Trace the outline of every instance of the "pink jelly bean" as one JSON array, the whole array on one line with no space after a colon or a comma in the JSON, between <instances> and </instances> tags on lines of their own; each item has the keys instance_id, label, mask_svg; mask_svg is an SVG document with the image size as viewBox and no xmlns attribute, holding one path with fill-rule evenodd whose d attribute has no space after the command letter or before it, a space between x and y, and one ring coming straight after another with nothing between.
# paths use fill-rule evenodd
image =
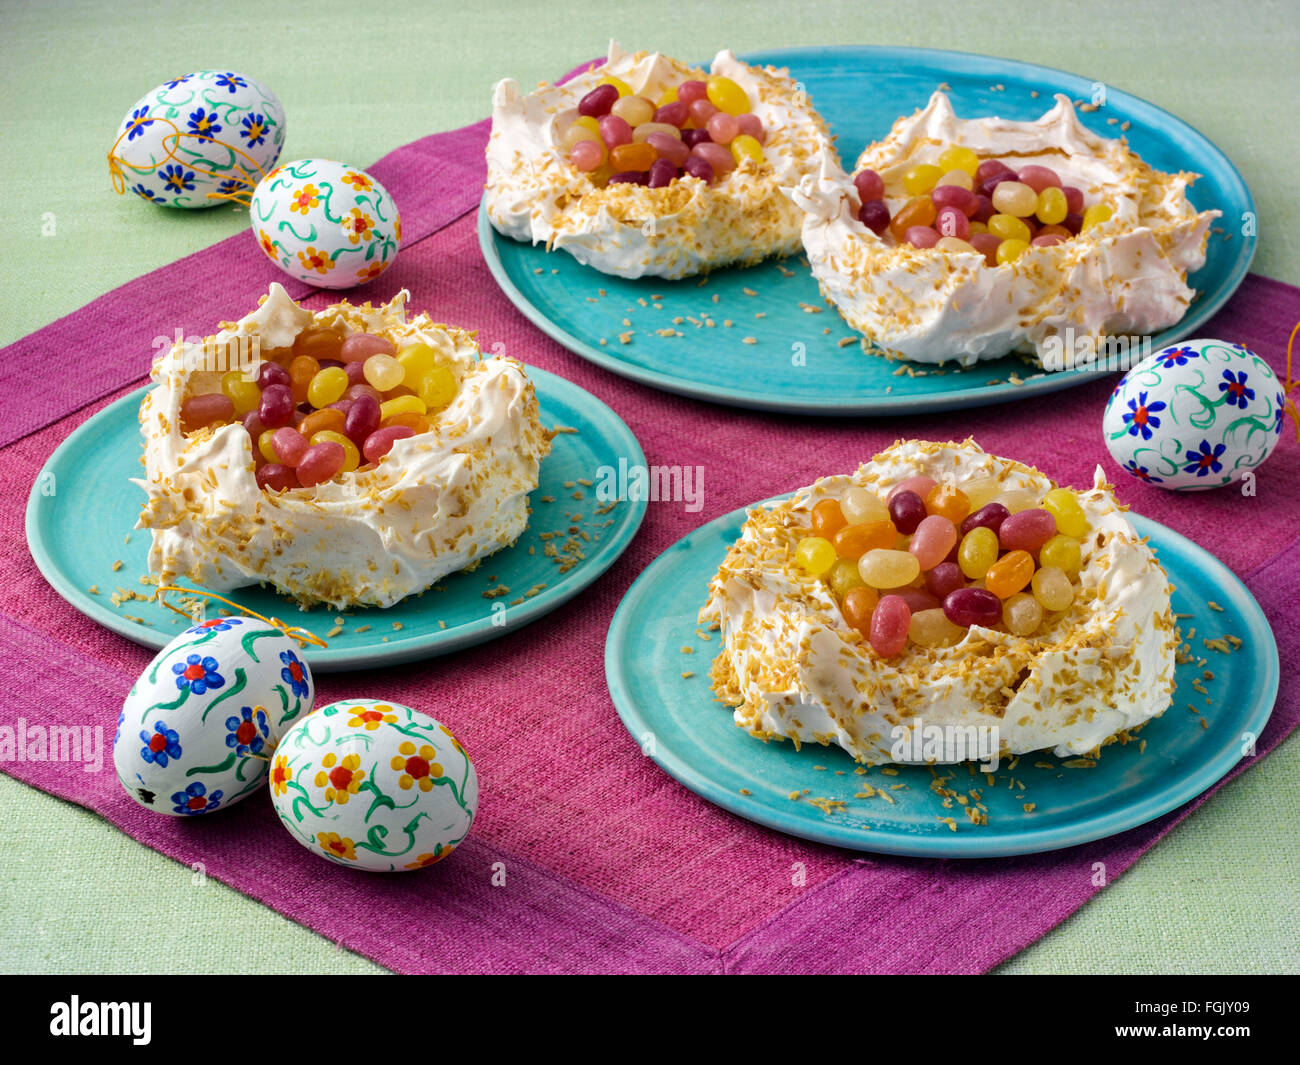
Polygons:
<instances>
[{"instance_id":1,"label":"pink jelly bean","mask_svg":"<svg viewBox=\"0 0 1300 1065\"><path fill-rule=\"evenodd\" d=\"M1010 516L1010 512L1002 503L990 502L969 515L962 522L960 528L961 536L965 535L975 528L980 527L988 528L996 534L1005 520Z\"/></svg>"},{"instance_id":2,"label":"pink jelly bean","mask_svg":"<svg viewBox=\"0 0 1300 1065\"><path fill-rule=\"evenodd\" d=\"M397 425L379 429L371 433L365 441L362 450L364 456L368 463L376 464L389 452L396 441L416 435L410 427Z\"/></svg>"},{"instance_id":3,"label":"pink jelly bean","mask_svg":"<svg viewBox=\"0 0 1300 1065\"><path fill-rule=\"evenodd\" d=\"M884 181L874 169L865 168L856 173L852 179L859 196L859 202L864 204L868 202L883 199L884 193Z\"/></svg>"},{"instance_id":4,"label":"pink jelly bean","mask_svg":"<svg viewBox=\"0 0 1300 1065\"><path fill-rule=\"evenodd\" d=\"M990 197L982 194L976 196L977 205L974 213L970 216L971 220L985 223L997 212Z\"/></svg>"},{"instance_id":5,"label":"pink jelly bean","mask_svg":"<svg viewBox=\"0 0 1300 1065\"><path fill-rule=\"evenodd\" d=\"M312 487L328 481L342 469L346 455L342 445L333 441L324 442L310 446L302 456L296 470L300 484L305 487Z\"/></svg>"},{"instance_id":6,"label":"pink jelly bean","mask_svg":"<svg viewBox=\"0 0 1300 1065\"><path fill-rule=\"evenodd\" d=\"M683 129L681 136L683 143L689 148L694 148L697 144L710 142L711 138L706 129L690 128L692 129Z\"/></svg>"},{"instance_id":7,"label":"pink jelly bean","mask_svg":"<svg viewBox=\"0 0 1300 1065\"><path fill-rule=\"evenodd\" d=\"M689 105L698 100L707 99L707 85L704 81L692 79L684 81L678 86L677 95L679 100Z\"/></svg>"},{"instance_id":8,"label":"pink jelly bean","mask_svg":"<svg viewBox=\"0 0 1300 1065\"><path fill-rule=\"evenodd\" d=\"M937 243L940 238L938 231L929 226L912 226L905 231L905 241L915 247L924 249L931 248Z\"/></svg>"},{"instance_id":9,"label":"pink jelly bean","mask_svg":"<svg viewBox=\"0 0 1300 1065\"><path fill-rule=\"evenodd\" d=\"M271 439L272 448L282 464L288 467L296 467L299 463L310 445L306 438L295 428L285 426L275 430Z\"/></svg>"},{"instance_id":10,"label":"pink jelly bean","mask_svg":"<svg viewBox=\"0 0 1300 1065\"><path fill-rule=\"evenodd\" d=\"M1082 225L1082 214L1077 212L1069 212L1060 224L1074 235L1076 235L1081 231Z\"/></svg>"},{"instance_id":11,"label":"pink jelly bean","mask_svg":"<svg viewBox=\"0 0 1300 1065\"><path fill-rule=\"evenodd\" d=\"M1011 168L999 160L993 159L982 160L978 165L974 179L974 183L978 185L999 174L1013 174Z\"/></svg>"},{"instance_id":12,"label":"pink jelly bean","mask_svg":"<svg viewBox=\"0 0 1300 1065\"><path fill-rule=\"evenodd\" d=\"M940 604L950 592L965 586L965 578L958 564L954 562L945 561L929 570L925 575L926 588Z\"/></svg>"},{"instance_id":13,"label":"pink jelly bean","mask_svg":"<svg viewBox=\"0 0 1300 1065\"><path fill-rule=\"evenodd\" d=\"M624 171L611 175L607 184L628 184L645 186L649 184L648 171Z\"/></svg>"},{"instance_id":14,"label":"pink jelly bean","mask_svg":"<svg viewBox=\"0 0 1300 1065\"><path fill-rule=\"evenodd\" d=\"M957 541L957 531L952 521L940 515L929 515L920 522L914 532L908 549L917 560L924 572L942 563Z\"/></svg>"},{"instance_id":15,"label":"pink jelly bean","mask_svg":"<svg viewBox=\"0 0 1300 1065\"><path fill-rule=\"evenodd\" d=\"M761 120L757 115L748 112L743 114L735 116L741 134L752 136L761 144L765 143L766 131Z\"/></svg>"},{"instance_id":16,"label":"pink jelly bean","mask_svg":"<svg viewBox=\"0 0 1300 1065\"><path fill-rule=\"evenodd\" d=\"M258 386L263 390L274 384L291 386L291 379L287 369L283 366L274 362L266 361L261 364L258 375Z\"/></svg>"},{"instance_id":17,"label":"pink jelly bean","mask_svg":"<svg viewBox=\"0 0 1300 1065\"><path fill-rule=\"evenodd\" d=\"M1034 189L1035 193L1041 193L1046 187L1061 187L1060 178L1054 170L1045 166L1030 164L1021 168L1016 176L1019 181Z\"/></svg>"},{"instance_id":18,"label":"pink jelly bean","mask_svg":"<svg viewBox=\"0 0 1300 1065\"><path fill-rule=\"evenodd\" d=\"M892 520L897 530L906 535L912 534L927 515L924 502L920 495L908 488L891 494L888 501L888 509Z\"/></svg>"},{"instance_id":19,"label":"pink jelly bean","mask_svg":"<svg viewBox=\"0 0 1300 1065\"><path fill-rule=\"evenodd\" d=\"M326 409L334 409L343 412L345 416L353 405L354 401L350 399L342 399L329 405Z\"/></svg>"},{"instance_id":20,"label":"pink jelly bean","mask_svg":"<svg viewBox=\"0 0 1300 1065\"><path fill-rule=\"evenodd\" d=\"M362 384L366 383L364 372L364 362L360 361L353 361L345 364L344 368L348 378L348 385Z\"/></svg>"},{"instance_id":21,"label":"pink jelly bean","mask_svg":"<svg viewBox=\"0 0 1300 1065\"><path fill-rule=\"evenodd\" d=\"M344 433L360 447L372 433L379 429L381 419L381 411L379 401L368 395L361 395L355 399L345 417Z\"/></svg>"},{"instance_id":22,"label":"pink jelly bean","mask_svg":"<svg viewBox=\"0 0 1300 1065\"><path fill-rule=\"evenodd\" d=\"M675 126L679 128L685 124L689 117L689 104L680 100L663 105L656 110L653 121Z\"/></svg>"},{"instance_id":23,"label":"pink jelly bean","mask_svg":"<svg viewBox=\"0 0 1300 1065\"><path fill-rule=\"evenodd\" d=\"M896 496L906 491L912 491L923 500L938 483L935 479L922 475L918 475L902 480L887 493L887 500L891 500Z\"/></svg>"},{"instance_id":24,"label":"pink jelly bean","mask_svg":"<svg viewBox=\"0 0 1300 1065\"><path fill-rule=\"evenodd\" d=\"M954 237L967 242L970 235L970 225L968 217L961 209L953 206L945 206L940 209L936 217L934 228L941 237Z\"/></svg>"},{"instance_id":25,"label":"pink jelly bean","mask_svg":"<svg viewBox=\"0 0 1300 1065\"><path fill-rule=\"evenodd\" d=\"M730 150L724 146L712 143L701 143L692 149L692 154L704 159L709 163L716 177L720 178L731 172L736 167L736 162Z\"/></svg>"},{"instance_id":26,"label":"pink jelly bean","mask_svg":"<svg viewBox=\"0 0 1300 1065\"><path fill-rule=\"evenodd\" d=\"M667 159L659 158L651 166L648 173L648 185L652 188L661 188L669 186L679 175L679 168Z\"/></svg>"},{"instance_id":27,"label":"pink jelly bean","mask_svg":"<svg viewBox=\"0 0 1300 1065\"><path fill-rule=\"evenodd\" d=\"M1046 235L1038 236L1031 240L1030 245L1037 247L1050 247L1062 243L1063 238L1056 234L1048 234Z\"/></svg>"},{"instance_id":28,"label":"pink jelly bean","mask_svg":"<svg viewBox=\"0 0 1300 1065\"><path fill-rule=\"evenodd\" d=\"M735 117L725 112L719 111L709 117L706 127L713 142L722 145L729 144L740 132L739 125Z\"/></svg>"},{"instance_id":29,"label":"pink jelly bean","mask_svg":"<svg viewBox=\"0 0 1300 1065\"><path fill-rule=\"evenodd\" d=\"M606 147L611 148L625 144L633 143L633 129L626 120L617 115L608 114L597 120L601 137Z\"/></svg>"},{"instance_id":30,"label":"pink jelly bean","mask_svg":"<svg viewBox=\"0 0 1300 1065\"><path fill-rule=\"evenodd\" d=\"M683 166L684 174L697 178L707 184L711 184L715 177L713 169L709 162L702 157L692 154Z\"/></svg>"},{"instance_id":31,"label":"pink jelly bean","mask_svg":"<svg viewBox=\"0 0 1300 1065\"><path fill-rule=\"evenodd\" d=\"M984 181L980 185L976 186L977 193L991 198L997 185L1005 181L1012 181L1016 179L1016 174L1008 170L1008 171L995 174Z\"/></svg>"},{"instance_id":32,"label":"pink jelly bean","mask_svg":"<svg viewBox=\"0 0 1300 1065\"><path fill-rule=\"evenodd\" d=\"M996 259L997 249L1003 239L991 233L975 233L968 238L968 242L979 252L984 256L988 266L998 266Z\"/></svg>"},{"instance_id":33,"label":"pink jelly bean","mask_svg":"<svg viewBox=\"0 0 1300 1065\"><path fill-rule=\"evenodd\" d=\"M941 185L931 191L930 198L935 207L941 210L946 207L957 208L967 219L974 215L979 206L978 196L974 193L957 185Z\"/></svg>"},{"instance_id":34,"label":"pink jelly bean","mask_svg":"<svg viewBox=\"0 0 1300 1065\"><path fill-rule=\"evenodd\" d=\"M396 355L396 346L385 337L367 333L356 333L344 339L340 351L341 361L346 364L364 360L376 354Z\"/></svg>"},{"instance_id":35,"label":"pink jelly bean","mask_svg":"<svg viewBox=\"0 0 1300 1065\"><path fill-rule=\"evenodd\" d=\"M1039 508L1031 508L1012 514L1003 521L998 531L999 543L1002 549L1007 551L1019 549L1034 553L1049 539L1057 533L1056 518L1047 510Z\"/></svg>"},{"instance_id":36,"label":"pink jelly bean","mask_svg":"<svg viewBox=\"0 0 1300 1065\"><path fill-rule=\"evenodd\" d=\"M888 208L882 200L875 200L862 203L858 213L858 220L867 228L879 236L884 232L890 221L890 214Z\"/></svg>"},{"instance_id":37,"label":"pink jelly bean","mask_svg":"<svg viewBox=\"0 0 1300 1065\"><path fill-rule=\"evenodd\" d=\"M900 594L890 594L881 598L871 616L869 641L873 650L882 657L892 657L901 653L906 648L912 611L905 599Z\"/></svg>"},{"instance_id":38,"label":"pink jelly bean","mask_svg":"<svg viewBox=\"0 0 1300 1065\"><path fill-rule=\"evenodd\" d=\"M906 587L897 590L893 593L904 600L908 606L911 613L915 614L923 610L938 608L941 604L939 599L926 590L917 588Z\"/></svg>"},{"instance_id":39,"label":"pink jelly bean","mask_svg":"<svg viewBox=\"0 0 1300 1065\"><path fill-rule=\"evenodd\" d=\"M660 160L666 160L676 167L683 166L690 154L690 148L680 139L669 134L657 132L646 135L645 142L653 147L657 153Z\"/></svg>"},{"instance_id":40,"label":"pink jelly bean","mask_svg":"<svg viewBox=\"0 0 1300 1065\"><path fill-rule=\"evenodd\" d=\"M1067 212L1082 214L1084 209L1084 196L1082 190L1073 186L1062 186L1062 191L1066 198L1067 206Z\"/></svg>"},{"instance_id":41,"label":"pink jelly bean","mask_svg":"<svg viewBox=\"0 0 1300 1065\"><path fill-rule=\"evenodd\" d=\"M569 162L578 170L585 173L593 171L599 168L605 160L606 152L600 144L591 140L584 140L576 143L570 151Z\"/></svg>"},{"instance_id":42,"label":"pink jelly bean","mask_svg":"<svg viewBox=\"0 0 1300 1065\"><path fill-rule=\"evenodd\" d=\"M598 86L583 96L578 105L578 111L581 116L599 118L609 113L612 106L619 98L619 92L615 86L608 84Z\"/></svg>"},{"instance_id":43,"label":"pink jelly bean","mask_svg":"<svg viewBox=\"0 0 1300 1065\"><path fill-rule=\"evenodd\" d=\"M294 470L277 463L267 463L258 468L255 474L256 483L260 489L275 491L283 491L299 487L299 482Z\"/></svg>"},{"instance_id":44,"label":"pink jelly bean","mask_svg":"<svg viewBox=\"0 0 1300 1065\"><path fill-rule=\"evenodd\" d=\"M241 422L251 438L256 442L260 437L261 433L265 431L267 427L262 423L259 414L255 409L247 413L242 417Z\"/></svg>"},{"instance_id":45,"label":"pink jelly bean","mask_svg":"<svg viewBox=\"0 0 1300 1065\"><path fill-rule=\"evenodd\" d=\"M702 128L706 127L709 118L719 110L708 99L697 99L689 105L690 118L695 122L696 126Z\"/></svg>"},{"instance_id":46,"label":"pink jelly bean","mask_svg":"<svg viewBox=\"0 0 1300 1065\"><path fill-rule=\"evenodd\" d=\"M995 625L1002 619L1002 604L996 595L984 588L967 587L954 590L947 595L943 602L943 609L946 617L954 624L965 627L976 625L987 627Z\"/></svg>"},{"instance_id":47,"label":"pink jelly bean","mask_svg":"<svg viewBox=\"0 0 1300 1065\"><path fill-rule=\"evenodd\" d=\"M361 396L368 396L374 399L377 403L382 402L382 397L378 390L368 384L356 384L348 387L343 398L356 401Z\"/></svg>"},{"instance_id":48,"label":"pink jelly bean","mask_svg":"<svg viewBox=\"0 0 1300 1065\"><path fill-rule=\"evenodd\" d=\"M234 415L234 403L223 393L219 392L193 396L183 402L180 412L182 429L188 432L213 423L230 421Z\"/></svg>"},{"instance_id":49,"label":"pink jelly bean","mask_svg":"<svg viewBox=\"0 0 1300 1065\"><path fill-rule=\"evenodd\" d=\"M258 414L265 428L277 428L291 423L295 407L290 386L283 384L273 384L263 389L259 403Z\"/></svg>"}]
</instances>

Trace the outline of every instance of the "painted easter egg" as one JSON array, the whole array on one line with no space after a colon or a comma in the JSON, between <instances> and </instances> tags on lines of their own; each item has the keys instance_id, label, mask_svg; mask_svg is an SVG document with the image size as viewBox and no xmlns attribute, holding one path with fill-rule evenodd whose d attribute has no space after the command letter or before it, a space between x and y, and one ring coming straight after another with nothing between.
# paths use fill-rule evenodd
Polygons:
<instances>
[{"instance_id":1,"label":"painted easter egg","mask_svg":"<svg viewBox=\"0 0 1300 1065\"><path fill-rule=\"evenodd\" d=\"M282 737L271 767L271 801L284 825L301 845L339 865L371 871L393 872L419 869L444 859L468 834L478 803L478 780L472 761L451 732L431 717L402 705L367 698L336 702L298 720Z\"/></svg>"},{"instance_id":2,"label":"painted easter egg","mask_svg":"<svg viewBox=\"0 0 1300 1065\"><path fill-rule=\"evenodd\" d=\"M281 152L286 132L283 106L273 92L254 78L232 71L208 70L182 75L154 89L134 104L119 127L109 157L110 170L119 191L129 190L148 202L167 207L202 208L225 203L232 194L249 194L263 175L271 171Z\"/></svg>"},{"instance_id":3,"label":"painted easter egg","mask_svg":"<svg viewBox=\"0 0 1300 1065\"><path fill-rule=\"evenodd\" d=\"M1111 455L1127 472L1148 483L1173 490L1203 490L1235 483L1266 460L1277 444L1284 420L1284 392L1274 372L1262 358L1240 345L1212 339L1183 341L1146 358L1126 374L1108 401L1103 421L1104 438Z\"/></svg>"},{"instance_id":4,"label":"painted easter egg","mask_svg":"<svg viewBox=\"0 0 1300 1065\"><path fill-rule=\"evenodd\" d=\"M282 165L266 176L253 192L250 214L253 235L266 255L290 276L314 286L332 289L350 288L373 280L395 260L401 240L401 221L396 205L383 185L357 167L324 159L304 159Z\"/></svg>"},{"instance_id":5,"label":"painted easter egg","mask_svg":"<svg viewBox=\"0 0 1300 1065\"><path fill-rule=\"evenodd\" d=\"M121 784L136 802L156 812L178 816L202 815L227 807L264 785L274 745L287 727L312 709L315 692L311 674L296 642L274 626L253 618L229 617L207 620L182 632L160 652L137 680L124 702L113 745L115 767Z\"/></svg>"}]
</instances>

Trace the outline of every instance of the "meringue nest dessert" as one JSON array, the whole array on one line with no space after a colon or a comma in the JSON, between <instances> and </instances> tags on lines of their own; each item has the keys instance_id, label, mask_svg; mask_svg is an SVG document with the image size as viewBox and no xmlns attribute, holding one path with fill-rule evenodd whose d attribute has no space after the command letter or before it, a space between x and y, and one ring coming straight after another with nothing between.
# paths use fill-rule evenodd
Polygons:
<instances>
[{"instance_id":1,"label":"meringue nest dessert","mask_svg":"<svg viewBox=\"0 0 1300 1065\"><path fill-rule=\"evenodd\" d=\"M140 403L145 476L135 482L148 493L137 527L151 530L150 571L164 585L183 577L219 592L264 581L305 606L388 606L514 542L528 522L528 493L537 487L540 461L550 452L552 434L542 428L533 385L517 361L482 357L471 333L406 314L406 291L380 307L341 302L316 312L301 307L276 283L257 310L198 344L179 342L152 367L154 386Z\"/></svg>"},{"instance_id":2,"label":"meringue nest dessert","mask_svg":"<svg viewBox=\"0 0 1300 1065\"><path fill-rule=\"evenodd\" d=\"M786 71L743 65L729 50L718 53L708 73L657 53L627 53L612 43L607 61L561 85L544 85L525 95L511 78L499 82L494 92L485 204L490 223L505 236L567 251L581 263L623 278L650 276L677 279L727 265L749 265L770 256L799 253L802 213L780 190L813 173L834 150L827 126Z\"/></svg>"},{"instance_id":3,"label":"meringue nest dessert","mask_svg":"<svg viewBox=\"0 0 1300 1065\"><path fill-rule=\"evenodd\" d=\"M946 95L937 91L923 110L897 121L887 138L864 149L852 178L842 170L832 151L825 153L816 174L788 188L792 199L806 212L802 238L814 276L847 323L884 354L930 363L954 360L965 365L1014 353L1026 354L1048 371L1092 361L1107 337L1151 335L1180 321L1194 296L1186 276L1203 266L1209 227L1220 211L1196 211L1185 194L1197 174L1164 174L1143 163L1122 138L1108 139L1086 130L1064 94L1038 121L958 120Z\"/></svg>"},{"instance_id":4,"label":"meringue nest dessert","mask_svg":"<svg viewBox=\"0 0 1300 1065\"><path fill-rule=\"evenodd\" d=\"M1027 465L989 455L969 440L962 443L899 442L849 475L825 477L770 509L755 508L711 583L700 622L721 628L722 647L710 674L717 699L733 707L735 723L759 739L837 745L863 764L913 761L897 751L895 739L914 725L993 730L1001 757L1048 749L1063 757L1090 754L1164 712L1172 700L1178 632L1171 610L1169 580L1151 550L1135 531L1098 468L1092 488L1074 492Z\"/></svg>"}]
</instances>

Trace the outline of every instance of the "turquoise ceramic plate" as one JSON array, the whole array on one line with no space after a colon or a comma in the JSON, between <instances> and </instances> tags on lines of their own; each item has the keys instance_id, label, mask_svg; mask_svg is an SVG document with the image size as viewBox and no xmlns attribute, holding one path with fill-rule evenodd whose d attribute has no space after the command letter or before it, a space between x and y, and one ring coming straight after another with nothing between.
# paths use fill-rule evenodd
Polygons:
<instances>
[{"instance_id":1,"label":"turquoise ceramic plate","mask_svg":"<svg viewBox=\"0 0 1300 1065\"><path fill-rule=\"evenodd\" d=\"M763 743L735 726L729 709L713 699L707 673L719 646L717 632L702 640L695 622L710 579L743 525L746 511L739 509L696 530L657 557L628 591L611 624L606 647L606 674L613 702L633 738L662 768L697 794L739 816L792 835L856 850L930 857L992 857L1064 848L1121 832L1152 820L1194 798L1233 768L1251 739L1260 735L1272 711L1278 687L1278 652L1270 626L1253 597L1230 571L1200 547L1157 523L1132 515L1139 533L1147 535L1177 589L1172 601L1185 635L1194 626L1193 653L1207 662L1179 665L1173 706L1139 732L1139 741L1106 747L1093 769L1068 764L1049 754L1023 756L1015 766L1003 762L990 782L964 765L939 768L951 790L967 795L973 787L989 813L986 825L971 824L959 803L944 809L927 767L876 767L858 776L854 761L840 749L805 745L799 752L788 742ZM1228 634L1241 638L1241 648L1227 655L1204 647L1201 640ZM1192 686L1207 668L1213 675L1202 694ZM889 796L862 798L866 785ZM1206 605L1210 599L1225 608L1219 613ZM940 818L954 818L955 831Z\"/></svg>"},{"instance_id":2,"label":"turquoise ceramic plate","mask_svg":"<svg viewBox=\"0 0 1300 1065\"><path fill-rule=\"evenodd\" d=\"M386 610L371 608L344 611L342 632L328 638L329 648L307 647L304 653L315 671L362 669L432 657L506 634L552 610L583 590L605 571L629 544L644 516L646 502L617 502L610 510L583 481L597 481L600 466L616 468L621 457L633 466L646 462L636 438L616 414L584 390L546 371L528 368L538 396L542 422L578 430L555 436L552 453L542 462L539 488L531 495L532 517L529 527L514 545L490 557L474 572L451 575L422 596L409 598ZM84 615L139 643L160 648L185 627L186 621L157 603L129 600L116 607L110 600L118 587L148 594L138 578L147 572L148 532L131 531L145 495L126 480L140 475L141 444L137 416L142 389L115 402L82 425L54 452L33 489L25 518L28 543L38 567L57 592ZM269 589L250 587L227 595L250 609L307 628L323 638L335 625L336 612L322 607L305 612ZM580 551L583 558L564 572L545 548L552 544L566 557ZM486 599L484 594L502 585L510 591Z\"/></svg>"},{"instance_id":3,"label":"turquoise ceramic plate","mask_svg":"<svg viewBox=\"0 0 1300 1065\"><path fill-rule=\"evenodd\" d=\"M799 259L715 272L702 287L699 279L624 281L578 265L568 254L522 244L496 234L480 210L478 235L487 263L504 292L529 319L564 346L611 371L661 389L732 405L811 414L891 415L977 406L1033 396L1087 382L1096 372L1038 375L1020 359L1008 358L911 378L896 363L863 354L856 343L840 347L841 338L857 336L823 300L808 269ZM1164 171L1192 170L1202 174L1189 195L1198 209L1221 209L1224 233L1210 236L1206 265L1189 278L1199 295L1181 322L1153 339L1153 351L1195 333L1243 281L1254 254L1256 238L1242 236L1243 217L1256 209L1240 173L1217 147L1186 123L1150 103L1079 76L1014 61L934 50L858 46L754 53L746 61L790 68L837 136L844 163L850 167L863 147L887 134L894 121L924 105L941 82L949 83L954 106L961 117L995 114L1014 119L1038 118L1051 104L1054 91L1089 101L1104 87L1105 106L1080 116L1086 126L1105 136L1124 135L1146 162ZM717 323L714 328L694 325L707 315ZM658 329L677 330L682 336L657 336ZM823 310L808 314L800 304ZM627 345L618 336L633 332ZM803 364L791 362L802 350Z\"/></svg>"}]
</instances>

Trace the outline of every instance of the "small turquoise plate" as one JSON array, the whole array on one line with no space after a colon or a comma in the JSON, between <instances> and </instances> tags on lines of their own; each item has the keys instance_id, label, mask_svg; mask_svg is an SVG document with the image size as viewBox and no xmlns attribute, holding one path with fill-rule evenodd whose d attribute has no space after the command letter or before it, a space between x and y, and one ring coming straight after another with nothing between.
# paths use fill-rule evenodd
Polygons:
<instances>
[{"instance_id":1,"label":"small turquoise plate","mask_svg":"<svg viewBox=\"0 0 1300 1065\"><path fill-rule=\"evenodd\" d=\"M1178 667L1173 705L1126 744L1106 746L1091 769L1040 752L1002 763L991 782L965 765L938 767L949 789L987 807L987 824L972 824L959 802L945 809L925 766L876 767L859 776L852 758L838 748L759 741L734 725L731 709L713 700L708 674L720 634L701 640L696 621L709 581L746 520L743 508L700 527L659 556L629 589L611 623L606 646L606 675L613 703L636 743L668 773L700 796L745 819L798 837L859 851L942 858L986 858L1059 849L1116 834L1159 817L1198 796L1233 768L1263 731L1273 708L1279 681L1278 651L1271 628L1255 600L1235 575L1201 547L1155 522L1130 514L1138 532L1149 539L1176 590L1172 601L1185 637L1194 626L1193 661ZM1240 648L1226 654L1205 647L1201 640L1230 634L1242 640ZM1213 674L1201 693L1192 687L1206 669ZM859 798L867 786L888 796Z\"/></svg>"},{"instance_id":2,"label":"small turquoise plate","mask_svg":"<svg viewBox=\"0 0 1300 1065\"><path fill-rule=\"evenodd\" d=\"M433 657L507 634L563 604L598 578L628 546L644 518L645 501L604 503L585 482L599 482L599 468L646 463L635 435L612 410L578 386L531 366L527 371L536 388L543 425L576 429L555 436L551 454L541 462L540 485L530 498L532 516L527 530L513 545L485 559L475 571L450 575L421 596L411 597L387 609L363 608L342 611L342 632L328 637L339 613L322 606L302 613L291 601L266 588L251 586L225 595L249 609L304 627L328 640L328 648L307 647L303 653L315 671L364 669ZM146 573L150 534L132 530L145 494L127 481L140 475L141 439L137 416L143 388L106 407L73 432L52 455L33 488L26 514L26 538L38 568L58 593L84 615L140 644L161 648L189 623L156 602L110 602L118 587L149 594L138 578ZM547 546L552 545L564 558L583 556L563 572Z\"/></svg>"},{"instance_id":3,"label":"small turquoise plate","mask_svg":"<svg viewBox=\"0 0 1300 1065\"><path fill-rule=\"evenodd\" d=\"M979 406L1036 396L1093 381L1100 371L1043 374L1016 357L993 360L968 368L915 366L925 376L909 376L898 363L863 353L837 311L824 303L810 271L799 258L713 272L702 286L701 279L625 281L579 265L571 256L497 235L481 209L478 222L480 245L493 276L514 305L538 327L574 353L617 374L663 390L735 406L808 414L889 416ZM1102 136L1124 136L1147 163L1165 172L1187 170L1202 174L1188 195L1198 209L1219 209L1221 233L1210 235L1205 265L1188 279L1198 294L1181 322L1151 339L1153 352L1195 333L1243 282L1255 252L1256 236L1241 234L1256 209L1244 179L1223 152L1188 124L1146 101L1073 74L1016 61L928 49L854 46L761 52L744 56L748 63L788 67L837 136L843 163L850 167L867 144L886 136L895 120L922 107L943 82L961 118L995 114L1017 120L1036 119L1052 105L1053 92L1090 102L1104 89L1104 106L1079 116L1085 125ZM681 336L659 336L659 329L681 332Z\"/></svg>"}]
</instances>

